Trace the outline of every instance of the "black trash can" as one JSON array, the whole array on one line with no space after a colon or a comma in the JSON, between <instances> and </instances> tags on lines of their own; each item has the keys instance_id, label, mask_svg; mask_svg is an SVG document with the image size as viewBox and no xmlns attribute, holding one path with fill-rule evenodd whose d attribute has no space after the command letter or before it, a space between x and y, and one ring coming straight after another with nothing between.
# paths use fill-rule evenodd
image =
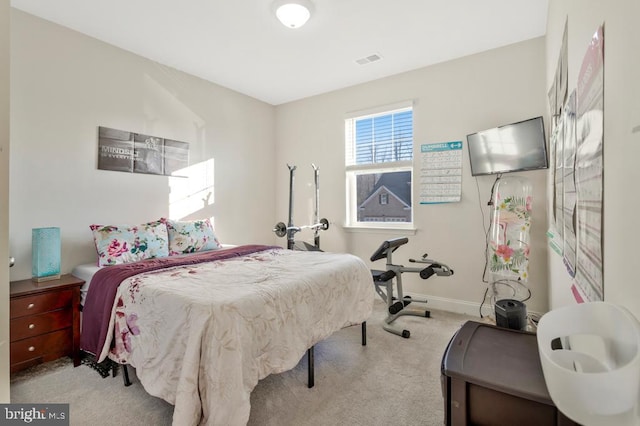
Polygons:
<instances>
[{"instance_id":1,"label":"black trash can","mask_svg":"<svg viewBox=\"0 0 640 426\"><path fill-rule=\"evenodd\" d=\"M527 314L526 305L520 301L512 299L503 299L497 301L495 305L496 325L502 327L518 330L526 330L527 324Z\"/></svg>"}]
</instances>

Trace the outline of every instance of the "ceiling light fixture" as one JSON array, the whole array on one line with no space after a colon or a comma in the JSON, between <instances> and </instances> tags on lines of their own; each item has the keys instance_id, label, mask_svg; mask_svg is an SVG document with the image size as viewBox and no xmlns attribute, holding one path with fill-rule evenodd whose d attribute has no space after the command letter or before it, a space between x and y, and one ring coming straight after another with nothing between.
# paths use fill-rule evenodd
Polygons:
<instances>
[{"instance_id":1,"label":"ceiling light fixture","mask_svg":"<svg viewBox=\"0 0 640 426\"><path fill-rule=\"evenodd\" d=\"M299 28L305 24L311 16L312 6L311 2L307 0L279 0L274 4L275 14L282 24L289 28L295 29Z\"/></svg>"}]
</instances>

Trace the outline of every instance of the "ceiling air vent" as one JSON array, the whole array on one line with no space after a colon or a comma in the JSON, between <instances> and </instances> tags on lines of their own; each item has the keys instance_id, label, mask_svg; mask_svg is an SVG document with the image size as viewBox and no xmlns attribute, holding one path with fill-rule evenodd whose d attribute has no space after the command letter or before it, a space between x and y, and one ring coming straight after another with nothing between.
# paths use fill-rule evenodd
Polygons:
<instances>
[{"instance_id":1,"label":"ceiling air vent","mask_svg":"<svg viewBox=\"0 0 640 426\"><path fill-rule=\"evenodd\" d=\"M377 54L373 54L366 57L358 59L355 61L360 65L364 65L373 62L381 60L383 58L379 55Z\"/></svg>"}]
</instances>

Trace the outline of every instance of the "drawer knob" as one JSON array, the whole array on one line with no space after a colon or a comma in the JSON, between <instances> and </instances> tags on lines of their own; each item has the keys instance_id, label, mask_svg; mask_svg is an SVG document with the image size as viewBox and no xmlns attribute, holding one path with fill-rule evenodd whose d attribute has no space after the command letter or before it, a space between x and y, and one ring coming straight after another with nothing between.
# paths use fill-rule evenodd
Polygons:
<instances>
[{"instance_id":1,"label":"drawer knob","mask_svg":"<svg viewBox=\"0 0 640 426\"><path fill-rule=\"evenodd\" d=\"M29 305L28 303L27 309L30 309L34 308L35 304L34 303L30 303Z\"/></svg>"},{"instance_id":2,"label":"drawer knob","mask_svg":"<svg viewBox=\"0 0 640 426\"><path fill-rule=\"evenodd\" d=\"M35 347L34 346L30 346L28 349L29 352L31 352L35 351Z\"/></svg>"},{"instance_id":3,"label":"drawer knob","mask_svg":"<svg viewBox=\"0 0 640 426\"><path fill-rule=\"evenodd\" d=\"M33 329L35 328L35 324L31 323L33 324L29 324L28 328L32 330Z\"/></svg>"}]
</instances>

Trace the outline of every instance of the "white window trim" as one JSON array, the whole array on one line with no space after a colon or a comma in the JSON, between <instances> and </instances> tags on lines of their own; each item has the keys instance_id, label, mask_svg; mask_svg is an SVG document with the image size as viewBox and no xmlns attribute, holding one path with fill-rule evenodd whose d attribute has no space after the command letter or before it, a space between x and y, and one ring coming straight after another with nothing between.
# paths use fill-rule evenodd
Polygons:
<instances>
[{"instance_id":1,"label":"white window trim","mask_svg":"<svg viewBox=\"0 0 640 426\"><path fill-rule=\"evenodd\" d=\"M345 166L346 192L346 214L343 228L348 232L364 232L370 230L378 232L397 231L411 235L415 234L415 202L412 209L411 222L404 223L398 222L357 222L358 206L352 206L352 194L355 189L354 177L358 174L374 173L378 170L382 173L390 173L396 171L410 171L412 175L412 200L415 200L415 182L413 176L413 160L392 162L378 163L363 165L351 165ZM344 117L345 124L347 120L364 119L374 116L385 115L404 110L414 109L414 100L406 100L396 103L383 105L363 110L347 112ZM349 136L349 127L345 125L345 143ZM415 133L413 149L415 154ZM345 145L345 156L347 147Z\"/></svg>"},{"instance_id":2,"label":"white window trim","mask_svg":"<svg viewBox=\"0 0 640 426\"><path fill-rule=\"evenodd\" d=\"M414 226L402 225L398 223L392 227L391 226L380 223L371 222L366 225L343 225L342 227L346 232L357 233L370 233L370 232L382 234L396 235L416 235L417 230ZM390 222L385 222L385 224L392 223Z\"/></svg>"},{"instance_id":3,"label":"white window trim","mask_svg":"<svg viewBox=\"0 0 640 426\"><path fill-rule=\"evenodd\" d=\"M362 110L347 112L344 116L345 120L356 118L367 118L368 116L379 115L397 110L407 109L411 108L412 110L414 106L414 100L407 100L396 103L384 105Z\"/></svg>"},{"instance_id":4,"label":"white window trim","mask_svg":"<svg viewBox=\"0 0 640 426\"><path fill-rule=\"evenodd\" d=\"M406 160L408 161L387 162L383 163L378 163L362 165L346 166L345 169L347 173L353 171L358 172L362 172L362 174L370 173L374 173L378 171L390 172L399 171L406 171L407 168L413 168L413 161Z\"/></svg>"},{"instance_id":5,"label":"white window trim","mask_svg":"<svg viewBox=\"0 0 640 426\"><path fill-rule=\"evenodd\" d=\"M411 222L406 223L390 222L357 222L358 206L351 206L351 194L355 189L355 182L349 182L347 186L346 195L346 215L343 227L347 232L364 232L371 231L383 233L390 231L403 233L407 235L414 235L416 231L415 224L415 202L412 208ZM387 173L397 171L411 171L412 175L412 200L415 200L415 181L413 177L413 160L409 161L402 161L370 164L364 165L353 165L345 166L345 175L346 179L352 178L359 173L373 173L376 171ZM396 111L411 109L413 112L416 100L410 99L391 104L382 105L367 109L347 112L344 116L344 120L363 119L373 116L390 114ZM347 126L345 126L345 142L346 144L348 131ZM415 154L415 132L413 149Z\"/></svg>"}]
</instances>

